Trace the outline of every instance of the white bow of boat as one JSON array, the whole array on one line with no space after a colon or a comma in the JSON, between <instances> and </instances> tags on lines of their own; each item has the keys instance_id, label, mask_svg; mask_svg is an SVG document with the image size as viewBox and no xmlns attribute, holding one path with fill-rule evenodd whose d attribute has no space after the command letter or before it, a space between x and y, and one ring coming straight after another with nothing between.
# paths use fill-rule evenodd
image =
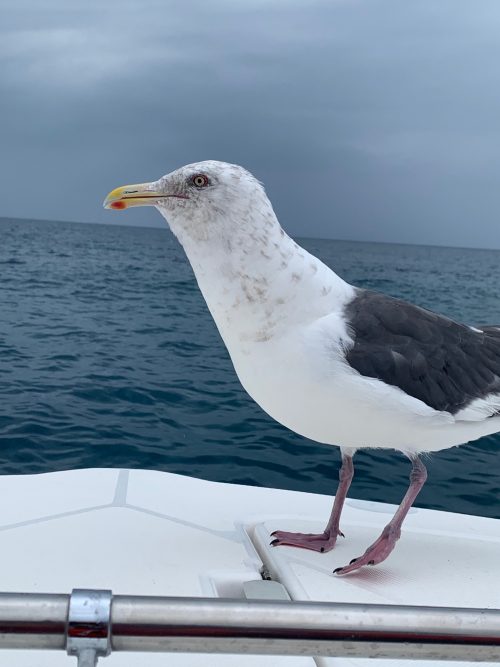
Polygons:
<instances>
[{"instance_id":1,"label":"white bow of boat","mask_svg":"<svg viewBox=\"0 0 500 667\"><path fill-rule=\"evenodd\" d=\"M3 581L0 586L0 662L15 667L68 665L80 649L67 640L68 614L78 613L72 589L89 589L90 608L93 590L111 590L114 597L109 602L110 655L99 660L104 666L153 665L226 665L296 667L363 667L407 664L401 656L422 658L418 665L439 665L436 656L461 667L480 659L500 662L500 590L497 584L500 547L500 520L419 509L412 510L404 527L405 538L385 563L346 577L333 577L331 571L355 554L380 531L394 511L394 506L348 499L341 527L346 536L331 553L321 554L286 547L272 548L269 535L276 527L315 532L330 511L330 496L216 483L160 472L98 469L0 478L3 506L1 516ZM159 645L123 640L124 618L146 626L153 605L168 633ZM37 645L33 625L40 621L41 598L18 598L17 592L42 594L58 619L56 644ZM208 656L196 651L230 651L241 654ZM177 637L171 627L183 625L185 631ZM193 619L191 631L186 631L190 613ZM305 632L328 632L318 644L320 635ZM163 649L175 653L149 653ZM249 652L287 655L253 655ZM367 631L375 633L369 643ZM145 654L123 652L125 648Z\"/></svg>"}]
</instances>

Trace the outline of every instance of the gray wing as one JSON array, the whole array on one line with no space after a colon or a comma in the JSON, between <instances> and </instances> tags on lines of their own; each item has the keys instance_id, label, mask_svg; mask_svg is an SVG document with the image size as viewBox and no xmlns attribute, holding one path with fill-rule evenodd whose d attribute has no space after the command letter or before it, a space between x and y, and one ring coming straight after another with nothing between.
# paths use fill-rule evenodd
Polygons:
<instances>
[{"instance_id":1,"label":"gray wing","mask_svg":"<svg viewBox=\"0 0 500 667\"><path fill-rule=\"evenodd\" d=\"M347 305L345 313L354 344L346 353L346 359L350 366L364 376L375 378L401 389L409 395L418 399L435 409L455 414L476 399L500 392L500 329L496 327L484 327L478 331L432 312L401 300L368 290L357 290L355 298Z\"/></svg>"}]
</instances>

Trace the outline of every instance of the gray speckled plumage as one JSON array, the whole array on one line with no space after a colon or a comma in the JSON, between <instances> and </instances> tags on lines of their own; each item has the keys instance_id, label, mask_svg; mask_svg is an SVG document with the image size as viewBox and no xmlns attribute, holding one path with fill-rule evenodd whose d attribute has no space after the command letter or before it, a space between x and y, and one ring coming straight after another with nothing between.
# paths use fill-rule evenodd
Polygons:
<instances>
[{"instance_id":1,"label":"gray speckled plumage","mask_svg":"<svg viewBox=\"0 0 500 667\"><path fill-rule=\"evenodd\" d=\"M455 414L475 401L500 391L500 328L486 327L477 330L399 299L369 290L357 289L355 298L346 306L345 313L355 343L347 352L346 359L352 368L364 376L376 378L400 389L435 409Z\"/></svg>"}]
</instances>

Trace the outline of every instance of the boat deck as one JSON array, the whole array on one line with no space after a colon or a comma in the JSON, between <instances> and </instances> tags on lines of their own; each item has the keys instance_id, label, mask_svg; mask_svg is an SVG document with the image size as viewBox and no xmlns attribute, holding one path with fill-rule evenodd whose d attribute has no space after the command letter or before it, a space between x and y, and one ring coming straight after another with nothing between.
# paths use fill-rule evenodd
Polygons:
<instances>
[{"instance_id":1,"label":"boat deck","mask_svg":"<svg viewBox=\"0 0 500 667\"><path fill-rule=\"evenodd\" d=\"M271 548L269 534L277 528L311 532L322 529L330 511L331 496L217 483L162 472L92 469L28 476L0 477L2 504L0 519L2 566L1 591L70 593L73 588L111 589L114 594L240 597L273 595L261 578L262 566L283 585L292 600L305 600L493 608L500 608L500 589L497 584L500 558L500 520L413 508L406 521L400 543L386 563L343 577L332 576L332 570L364 552L396 509L390 505L353 500L347 501L341 525L346 537L327 555L287 547ZM387 660L287 657L114 653L98 663L112 667L141 666L208 667L225 665L295 667L379 667L396 664ZM0 651L0 663L18 667L57 667L77 663L62 652L16 651ZM426 662L407 665L470 665L478 663Z\"/></svg>"}]
</instances>

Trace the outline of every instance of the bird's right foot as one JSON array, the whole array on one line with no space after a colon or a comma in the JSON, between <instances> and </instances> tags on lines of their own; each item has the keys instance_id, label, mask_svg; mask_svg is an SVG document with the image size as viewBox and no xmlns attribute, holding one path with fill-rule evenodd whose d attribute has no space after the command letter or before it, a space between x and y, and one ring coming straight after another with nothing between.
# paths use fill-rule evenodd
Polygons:
<instances>
[{"instance_id":1,"label":"bird's right foot","mask_svg":"<svg viewBox=\"0 0 500 667\"><path fill-rule=\"evenodd\" d=\"M269 545L274 546L291 546L311 550L322 553L327 552L333 549L339 535L344 537L343 533L339 531L325 532L318 534L296 533L277 530L270 534L274 538Z\"/></svg>"}]
</instances>

